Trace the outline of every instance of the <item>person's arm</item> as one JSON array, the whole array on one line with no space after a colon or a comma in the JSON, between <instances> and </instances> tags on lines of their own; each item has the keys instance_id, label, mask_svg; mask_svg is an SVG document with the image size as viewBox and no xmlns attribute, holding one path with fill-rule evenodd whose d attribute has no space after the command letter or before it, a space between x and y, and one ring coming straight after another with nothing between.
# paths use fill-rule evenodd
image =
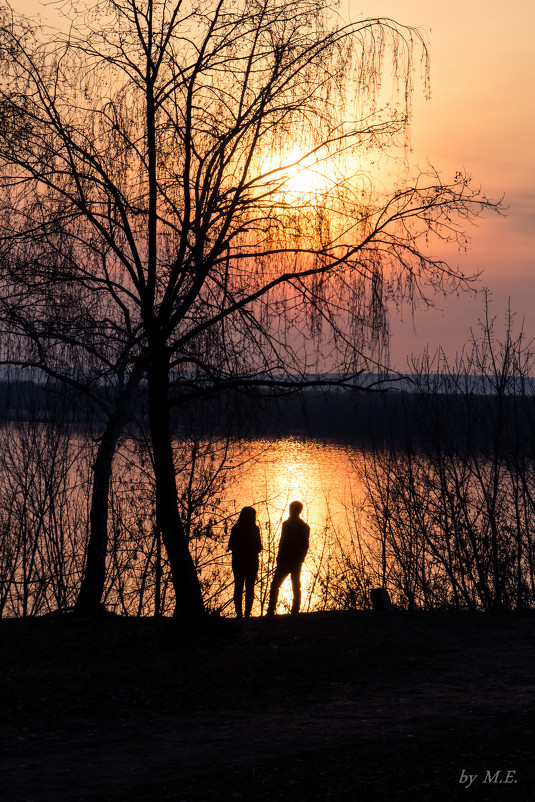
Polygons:
<instances>
[{"instance_id":1,"label":"person's arm","mask_svg":"<svg viewBox=\"0 0 535 802\"><path fill-rule=\"evenodd\" d=\"M302 545L302 560L303 562L309 549L310 531L310 527L306 524L304 524L303 532Z\"/></svg>"},{"instance_id":2,"label":"person's arm","mask_svg":"<svg viewBox=\"0 0 535 802\"><path fill-rule=\"evenodd\" d=\"M284 560L287 555L288 548L287 539L288 521L284 521L282 525L281 535L278 548L277 557L277 561Z\"/></svg>"}]
</instances>

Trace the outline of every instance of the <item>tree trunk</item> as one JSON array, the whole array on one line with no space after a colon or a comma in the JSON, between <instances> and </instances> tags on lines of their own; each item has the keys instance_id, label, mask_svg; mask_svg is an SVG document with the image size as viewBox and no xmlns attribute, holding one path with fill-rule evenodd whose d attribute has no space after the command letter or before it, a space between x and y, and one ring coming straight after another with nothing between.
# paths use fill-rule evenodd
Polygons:
<instances>
[{"instance_id":1,"label":"tree trunk","mask_svg":"<svg viewBox=\"0 0 535 802\"><path fill-rule=\"evenodd\" d=\"M203 615L205 611L197 572L190 553L186 536L179 512L170 428L168 368L165 355L161 353L151 354L151 366L148 374L149 416L153 454L156 489L156 509L157 521L170 564L176 603L174 615L187 620Z\"/></svg>"},{"instance_id":2,"label":"tree trunk","mask_svg":"<svg viewBox=\"0 0 535 802\"><path fill-rule=\"evenodd\" d=\"M119 436L131 414L132 398L136 390L143 372L142 362L134 366L126 386L117 399L115 410L109 419L99 445L93 469L93 483L90 514L90 535L87 550L85 569L75 607L75 613L82 615L96 615L100 612L105 582L106 560L108 544L108 526L109 492L113 461Z\"/></svg>"},{"instance_id":3,"label":"tree trunk","mask_svg":"<svg viewBox=\"0 0 535 802\"><path fill-rule=\"evenodd\" d=\"M96 615L100 611L105 581L105 574L108 539L108 521L109 489L112 473L112 465L118 439L122 425L112 418L108 423L99 445L93 469L93 483L90 514L90 535L87 550L85 569L75 607L75 613L81 615Z\"/></svg>"}]
</instances>

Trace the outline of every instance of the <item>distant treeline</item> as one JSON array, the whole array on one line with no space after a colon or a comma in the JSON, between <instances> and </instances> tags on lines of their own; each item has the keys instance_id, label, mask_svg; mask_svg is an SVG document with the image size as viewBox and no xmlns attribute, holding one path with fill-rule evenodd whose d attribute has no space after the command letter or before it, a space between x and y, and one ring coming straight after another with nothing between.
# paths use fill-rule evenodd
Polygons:
<instances>
[{"instance_id":1,"label":"distant treeline","mask_svg":"<svg viewBox=\"0 0 535 802\"><path fill-rule=\"evenodd\" d=\"M58 382L37 382L30 380L0 380L0 423L34 420L52 421L60 423L66 423L71 422L83 424L89 421L98 421L102 414L95 405L84 395Z\"/></svg>"},{"instance_id":2,"label":"distant treeline","mask_svg":"<svg viewBox=\"0 0 535 802\"><path fill-rule=\"evenodd\" d=\"M426 444L447 432L450 443L484 448L487 441L496 439L498 428L504 435L514 422L515 440L529 450L533 448L535 437L535 397L528 395L427 392L409 392L404 390L370 391L323 390L310 389L283 396L250 395L235 391L218 394L211 398L179 405L172 412L177 433L186 425L200 436L204 434L253 438L293 436L382 448L392 444L401 448ZM55 382L41 383L24 380L0 381L0 422L19 422L25 420L51 421L99 428L104 419L102 411L84 395ZM134 410L134 425L145 418L140 406Z\"/></svg>"},{"instance_id":3,"label":"distant treeline","mask_svg":"<svg viewBox=\"0 0 535 802\"><path fill-rule=\"evenodd\" d=\"M488 443L502 436L505 445L514 427L514 441L530 451L535 448L535 397L512 395L414 392L391 390L384 392L307 390L288 397L248 401L248 414L241 428L244 435L258 437L281 436L298 436L380 448L394 446L403 449L429 445L447 435L448 442L458 447L485 448Z\"/></svg>"}]
</instances>

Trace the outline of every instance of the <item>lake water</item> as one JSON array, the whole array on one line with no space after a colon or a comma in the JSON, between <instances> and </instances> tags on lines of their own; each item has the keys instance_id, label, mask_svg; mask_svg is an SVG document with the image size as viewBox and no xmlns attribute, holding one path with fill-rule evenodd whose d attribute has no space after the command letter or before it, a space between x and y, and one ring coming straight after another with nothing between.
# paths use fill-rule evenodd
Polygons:
<instances>
[{"instance_id":1,"label":"lake water","mask_svg":"<svg viewBox=\"0 0 535 802\"><path fill-rule=\"evenodd\" d=\"M226 464L231 466L224 488L207 495L199 508L211 521L212 538L193 538L191 548L199 566L208 607L233 616L231 558L226 549L231 528L243 506L255 506L263 542L254 613L261 614L265 609L283 521L287 518L290 501L299 500L304 504L303 518L311 527L310 549L302 573L302 609L325 607L325 588L319 585L333 568L333 559L355 531L362 491L355 469L363 457L362 452L347 446L295 437L243 440L231 445ZM36 614L73 605L83 564L84 542L88 521L93 444L81 437L37 424L6 427L2 430L0 520L8 522L6 529L0 528L0 598L4 615ZM114 467L114 482L110 500L110 544L105 604L121 614L152 614L156 606L165 613L172 612L173 600L165 570L158 590L157 566L161 564L154 526L154 494L149 463L132 440L121 444ZM201 443L198 450L205 462L205 477L212 473L221 443ZM187 484L189 447L183 451L184 464L180 467L181 451L177 446L178 482L180 492ZM280 591L280 610L285 610L292 601L289 577Z\"/></svg>"},{"instance_id":2,"label":"lake water","mask_svg":"<svg viewBox=\"0 0 535 802\"><path fill-rule=\"evenodd\" d=\"M511 438L498 442L494 458L487 438L481 448L460 447L454 435L452 447L433 453L423 450L410 454L394 449L369 450L332 441L295 436L237 441L229 447L224 471L218 473L218 461L228 444L221 441L188 441L185 434L175 441L178 487L183 506L183 515L208 608L233 616L231 558L226 549L231 528L243 506L255 506L263 544L253 615L265 612L283 522L293 499L304 503L303 517L311 526L311 543L302 574L302 610L368 606L370 588L381 583L390 589L396 602L407 606L450 606L489 609L495 604L532 606L535 582L535 462L526 437L515 451ZM84 565L95 441L76 430L33 422L0 428L0 615L39 615L54 609L69 609L75 602ZM115 459L113 485L110 495L109 548L104 602L110 610L129 615L171 614L174 604L165 557L155 523L153 474L147 450L141 441L129 438L122 442ZM280 611L289 610L292 589L288 578L280 596Z\"/></svg>"}]
</instances>

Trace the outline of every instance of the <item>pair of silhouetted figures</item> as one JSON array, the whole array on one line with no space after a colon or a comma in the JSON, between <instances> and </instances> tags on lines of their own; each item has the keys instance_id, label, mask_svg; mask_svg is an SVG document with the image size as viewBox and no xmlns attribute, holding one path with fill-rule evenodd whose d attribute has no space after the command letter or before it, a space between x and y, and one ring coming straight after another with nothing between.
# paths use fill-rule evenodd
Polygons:
<instances>
[{"instance_id":1,"label":"pair of silhouetted figures","mask_svg":"<svg viewBox=\"0 0 535 802\"><path fill-rule=\"evenodd\" d=\"M245 618L250 616L254 598L254 588L259 566L259 554L262 549L260 531L256 523L256 510L252 507L244 507L231 531L228 548L232 553L232 567L234 578L234 603L237 617L242 617L242 605L243 591L245 586ZM289 518L283 523L274 576L271 584L267 615L274 615L280 587L289 574L291 578L293 593L292 614L298 613L301 599L301 585L300 578L302 565L309 547L310 527L299 517L304 507L300 501L293 501L289 507Z\"/></svg>"}]
</instances>

